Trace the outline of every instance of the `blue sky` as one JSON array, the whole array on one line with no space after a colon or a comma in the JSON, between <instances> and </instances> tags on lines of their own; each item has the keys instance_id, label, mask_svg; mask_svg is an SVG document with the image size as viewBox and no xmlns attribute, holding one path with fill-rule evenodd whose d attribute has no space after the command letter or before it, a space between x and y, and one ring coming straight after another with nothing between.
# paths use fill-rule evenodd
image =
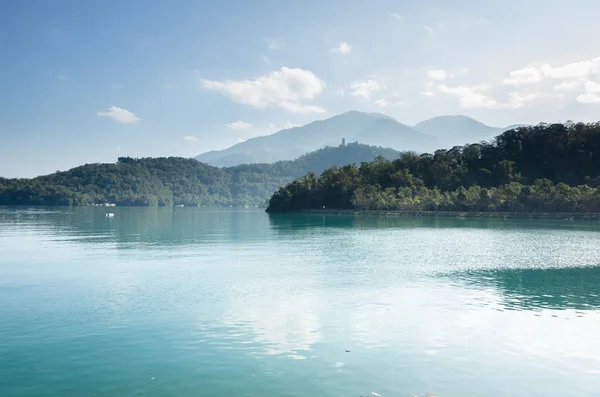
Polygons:
<instances>
[{"instance_id":1,"label":"blue sky","mask_svg":"<svg viewBox=\"0 0 600 397\"><path fill-rule=\"evenodd\" d=\"M337 1L101 1L0 1L0 176L33 176L92 162L114 162L118 156L192 156L209 150L225 148L245 139L355 109L382 112L408 124L442 114L464 114L494 126L545 121L597 121L600 114L600 28L600 2L591 1Z\"/></svg>"}]
</instances>

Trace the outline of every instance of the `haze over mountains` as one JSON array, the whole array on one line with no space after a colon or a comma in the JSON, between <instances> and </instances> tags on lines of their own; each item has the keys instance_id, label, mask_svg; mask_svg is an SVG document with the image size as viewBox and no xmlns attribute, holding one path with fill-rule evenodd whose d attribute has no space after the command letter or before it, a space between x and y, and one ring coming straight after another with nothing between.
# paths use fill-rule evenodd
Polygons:
<instances>
[{"instance_id":1,"label":"haze over mountains","mask_svg":"<svg viewBox=\"0 0 600 397\"><path fill-rule=\"evenodd\" d=\"M199 161L222 167L253 163L270 163L283 160L292 160L306 153L328 146L338 146L344 137L348 143L357 141L364 144L391 148L403 151L429 152L439 149L490 139L510 128L491 127L466 116L442 116L423 121L414 126L404 124L388 116L378 113L368 113L351 111L323 120L315 121L304 126L285 129L271 135L253 138L223 150L207 152L195 157Z\"/></svg>"}]
</instances>

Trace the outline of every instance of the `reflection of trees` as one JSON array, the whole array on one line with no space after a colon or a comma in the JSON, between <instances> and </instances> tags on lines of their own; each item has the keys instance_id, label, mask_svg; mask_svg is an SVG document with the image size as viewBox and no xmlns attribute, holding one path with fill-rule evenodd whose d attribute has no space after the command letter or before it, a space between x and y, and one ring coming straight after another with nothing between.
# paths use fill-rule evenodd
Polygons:
<instances>
[{"instance_id":1,"label":"reflection of trees","mask_svg":"<svg viewBox=\"0 0 600 397\"><path fill-rule=\"evenodd\" d=\"M502 293L502 303L508 309L524 310L553 309L595 310L600 308L600 266L590 267L554 268L546 269L505 269L490 271L480 271L458 274L460 281L478 288L495 287Z\"/></svg>"},{"instance_id":2,"label":"reflection of trees","mask_svg":"<svg viewBox=\"0 0 600 397\"><path fill-rule=\"evenodd\" d=\"M384 216L353 214L318 214L300 213L296 214L284 213L269 214L270 225L274 229L282 232L317 227L350 228L387 228L410 227L435 227L445 223L443 219L432 217L398 216Z\"/></svg>"},{"instance_id":3,"label":"reflection of trees","mask_svg":"<svg viewBox=\"0 0 600 397\"><path fill-rule=\"evenodd\" d=\"M271 228L283 232L314 227L367 228L406 228L423 227L446 228L470 228L515 230L530 229L562 229L597 228L597 224L587 221L578 222L559 220L544 220L512 219L464 218L425 216L403 215L375 215L362 213L350 214L288 213L270 213L269 218Z\"/></svg>"},{"instance_id":4,"label":"reflection of trees","mask_svg":"<svg viewBox=\"0 0 600 397\"><path fill-rule=\"evenodd\" d=\"M88 207L55 208L47 210L22 210L0 214L2 223L14 223L15 227L22 227L29 224L37 228L42 227L49 233L58 236L62 239L73 239L80 243L99 243L103 242L128 243L139 243L164 246L188 244L209 244L227 241L249 240L260 237L269 232L267 216L260 210L243 210L187 208L116 207L112 208ZM108 212L115 213L114 217L105 217Z\"/></svg>"}]
</instances>

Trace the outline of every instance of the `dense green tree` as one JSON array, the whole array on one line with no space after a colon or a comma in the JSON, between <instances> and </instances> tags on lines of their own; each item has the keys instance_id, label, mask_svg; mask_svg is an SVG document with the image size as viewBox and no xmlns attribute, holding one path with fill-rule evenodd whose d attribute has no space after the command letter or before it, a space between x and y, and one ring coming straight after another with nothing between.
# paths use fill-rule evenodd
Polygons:
<instances>
[{"instance_id":1,"label":"dense green tree","mask_svg":"<svg viewBox=\"0 0 600 397\"><path fill-rule=\"evenodd\" d=\"M303 195L311 197L312 206L298 207L300 203L291 208L281 202L282 198L294 203L293 192L287 186L281 188L270 198L268 211L284 211L322 207L348 209L371 209L471 211L586 212L598 212L600 192L600 123L585 124L568 122L564 124L543 124L506 131L491 142L484 142L443 150L430 154L402 153L398 159L390 161L380 157L369 163L362 163L358 169L337 168L325 171L312 185L312 189L302 191Z\"/></svg>"},{"instance_id":2,"label":"dense green tree","mask_svg":"<svg viewBox=\"0 0 600 397\"><path fill-rule=\"evenodd\" d=\"M324 148L305 155L294 161L283 161L272 164L250 164L220 169L190 159L176 158L149 158L137 159L121 156L116 164L89 164L66 171L31 179L10 179L0 178L0 204L53 205L87 205L97 203L113 203L124 206L169 206L173 205L230 206L265 206L270 195L281 186L309 172L313 172L310 180L316 181L316 175L336 164L341 166L372 160L379 156L389 159L397 158L400 154L395 150L353 143L344 146ZM346 191L346 183L342 182L331 196L328 205L349 200L351 193ZM357 179L358 169L354 166L354 171L348 174ZM330 179L336 180L336 176L328 171Z\"/></svg>"}]
</instances>

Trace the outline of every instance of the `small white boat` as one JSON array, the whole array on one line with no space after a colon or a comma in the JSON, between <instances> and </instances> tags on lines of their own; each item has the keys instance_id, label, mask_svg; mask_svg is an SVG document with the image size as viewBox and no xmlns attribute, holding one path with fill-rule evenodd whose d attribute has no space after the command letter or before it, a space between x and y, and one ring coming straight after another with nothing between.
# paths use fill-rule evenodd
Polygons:
<instances>
[{"instance_id":1,"label":"small white boat","mask_svg":"<svg viewBox=\"0 0 600 397\"><path fill-rule=\"evenodd\" d=\"M115 214L113 213L106 213L106 217L110 217L108 218L113 217L114 217Z\"/></svg>"}]
</instances>

